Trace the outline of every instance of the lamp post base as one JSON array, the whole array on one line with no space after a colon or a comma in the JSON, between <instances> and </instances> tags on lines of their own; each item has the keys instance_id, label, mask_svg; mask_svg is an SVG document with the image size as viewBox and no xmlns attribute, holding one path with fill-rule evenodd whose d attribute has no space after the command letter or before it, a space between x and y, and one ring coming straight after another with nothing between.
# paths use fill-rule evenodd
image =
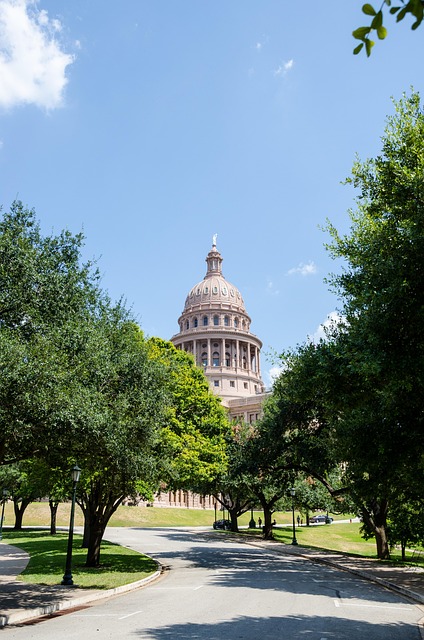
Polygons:
<instances>
[{"instance_id":1,"label":"lamp post base","mask_svg":"<svg viewBox=\"0 0 424 640\"><path fill-rule=\"evenodd\" d=\"M71 586L75 583L73 583L73 578L71 573L65 573L62 580L61 585L67 586Z\"/></svg>"}]
</instances>

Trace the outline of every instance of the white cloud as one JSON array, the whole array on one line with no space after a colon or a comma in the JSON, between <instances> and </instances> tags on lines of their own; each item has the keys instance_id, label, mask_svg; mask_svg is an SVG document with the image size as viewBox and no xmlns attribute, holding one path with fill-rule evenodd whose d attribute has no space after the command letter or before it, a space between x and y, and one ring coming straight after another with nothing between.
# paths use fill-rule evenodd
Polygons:
<instances>
[{"instance_id":1,"label":"white cloud","mask_svg":"<svg viewBox=\"0 0 424 640\"><path fill-rule=\"evenodd\" d=\"M73 56L61 50L60 45L54 37L63 28L58 20L49 18L47 11L37 9L37 0L0 0L0 106L10 108L22 104L34 104L41 108L52 109L62 105L64 88L67 83L66 69L74 60Z\"/></svg>"},{"instance_id":2,"label":"white cloud","mask_svg":"<svg viewBox=\"0 0 424 640\"><path fill-rule=\"evenodd\" d=\"M281 63L279 67L274 71L274 75L277 76L282 76L286 75L293 67L294 65L294 61L295 60L291 59L289 61Z\"/></svg>"},{"instance_id":3,"label":"white cloud","mask_svg":"<svg viewBox=\"0 0 424 640\"><path fill-rule=\"evenodd\" d=\"M317 273L317 267L313 261L306 263L301 263L296 267L291 269L286 273L289 275L299 274L305 276L313 275Z\"/></svg>"},{"instance_id":4,"label":"white cloud","mask_svg":"<svg viewBox=\"0 0 424 640\"><path fill-rule=\"evenodd\" d=\"M279 290L274 288L276 287L272 281L268 281L266 289L267 293L271 294L272 295L279 295Z\"/></svg>"},{"instance_id":5,"label":"white cloud","mask_svg":"<svg viewBox=\"0 0 424 640\"><path fill-rule=\"evenodd\" d=\"M267 389L271 389L273 387L274 383L283 371L284 369L281 367L273 366L275 367L271 367L268 371L263 371L263 380Z\"/></svg>"},{"instance_id":6,"label":"white cloud","mask_svg":"<svg viewBox=\"0 0 424 640\"><path fill-rule=\"evenodd\" d=\"M324 322L318 326L316 330L312 336L308 336L310 340L314 342L318 342L322 339L326 339L327 335L326 331L332 327L336 326L343 321L343 317L336 311L331 311L327 316Z\"/></svg>"},{"instance_id":7,"label":"white cloud","mask_svg":"<svg viewBox=\"0 0 424 640\"><path fill-rule=\"evenodd\" d=\"M272 367L267 373L268 373L268 376L272 383L278 378L283 371L284 369L281 367L274 366L276 367Z\"/></svg>"},{"instance_id":8,"label":"white cloud","mask_svg":"<svg viewBox=\"0 0 424 640\"><path fill-rule=\"evenodd\" d=\"M255 46L255 48L258 52L261 51L262 47L263 46L261 42L257 42Z\"/></svg>"}]
</instances>

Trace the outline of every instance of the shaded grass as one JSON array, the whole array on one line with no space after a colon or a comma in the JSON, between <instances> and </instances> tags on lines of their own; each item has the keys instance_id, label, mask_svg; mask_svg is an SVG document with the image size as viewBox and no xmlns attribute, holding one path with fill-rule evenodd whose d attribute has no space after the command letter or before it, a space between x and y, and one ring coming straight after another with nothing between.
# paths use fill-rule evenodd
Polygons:
<instances>
[{"instance_id":1,"label":"shaded grass","mask_svg":"<svg viewBox=\"0 0 424 640\"><path fill-rule=\"evenodd\" d=\"M157 570L157 565L152 559L127 548L104 541L102 542L100 559L101 565L97 568L88 568L84 566L86 560L87 550L80 548L82 537L74 534L74 540L72 560L72 571L74 583L80 587L94 589L109 589L140 580L153 573ZM30 554L30 560L26 568L20 575L18 579L31 583L49 585L60 584L65 568L68 537L66 533L59 533L53 536L46 531L37 531L25 530L20 532L8 531L4 532L4 541L22 549Z\"/></svg>"}]
</instances>

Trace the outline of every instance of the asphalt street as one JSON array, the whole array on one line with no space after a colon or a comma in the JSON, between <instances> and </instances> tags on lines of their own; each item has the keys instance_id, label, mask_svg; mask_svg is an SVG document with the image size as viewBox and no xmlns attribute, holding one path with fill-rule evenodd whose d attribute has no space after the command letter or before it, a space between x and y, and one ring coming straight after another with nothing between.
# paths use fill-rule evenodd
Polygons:
<instances>
[{"instance_id":1,"label":"asphalt street","mask_svg":"<svg viewBox=\"0 0 424 640\"><path fill-rule=\"evenodd\" d=\"M282 639L336 640L422 640L417 624L422 615L421 608L402 597L377 585L331 567L321 565L290 554L280 554L238 542L217 534L167 529L108 529L106 538L150 555L165 567L160 579L144 588L63 614L15 627L7 627L0 632L7 640L24 639L40 640L109 638L151 640L205 639L209 640L236 639L255 640L266 637Z\"/></svg>"}]
</instances>

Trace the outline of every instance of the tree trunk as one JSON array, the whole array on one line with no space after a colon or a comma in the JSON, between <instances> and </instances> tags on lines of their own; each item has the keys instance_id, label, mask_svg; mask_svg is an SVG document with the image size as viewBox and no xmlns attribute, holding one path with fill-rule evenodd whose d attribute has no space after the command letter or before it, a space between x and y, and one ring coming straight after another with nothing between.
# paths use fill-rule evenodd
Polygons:
<instances>
[{"instance_id":1,"label":"tree trunk","mask_svg":"<svg viewBox=\"0 0 424 640\"><path fill-rule=\"evenodd\" d=\"M90 532L88 546L87 556L85 566L88 567L98 567L100 563L100 557L101 543L104 533L105 527L97 523L96 526L90 526Z\"/></svg>"},{"instance_id":2,"label":"tree trunk","mask_svg":"<svg viewBox=\"0 0 424 640\"><path fill-rule=\"evenodd\" d=\"M56 502L50 499L49 501L50 513L50 533L51 535L55 535L57 531L56 528L56 524L57 512L59 504L59 502Z\"/></svg>"},{"instance_id":3,"label":"tree trunk","mask_svg":"<svg viewBox=\"0 0 424 640\"><path fill-rule=\"evenodd\" d=\"M368 509L364 507L362 509L363 518L365 523L368 527L375 535L378 559L383 560L390 559L390 550L387 535L387 519L388 503L386 499L376 500L371 501L370 508Z\"/></svg>"},{"instance_id":4,"label":"tree trunk","mask_svg":"<svg viewBox=\"0 0 424 640\"><path fill-rule=\"evenodd\" d=\"M273 539L272 518L273 510L268 507L270 506L266 505L262 505L263 506L264 522L263 531L265 540L266 539Z\"/></svg>"},{"instance_id":5,"label":"tree trunk","mask_svg":"<svg viewBox=\"0 0 424 640\"><path fill-rule=\"evenodd\" d=\"M401 540L401 554L402 561L405 561L406 559L406 539L402 539L404 540Z\"/></svg>"},{"instance_id":6,"label":"tree trunk","mask_svg":"<svg viewBox=\"0 0 424 640\"><path fill-rule=\"evenodd\" d=\"M84 501L77 501L83 513L84 519L83 533L83 537L81 545L81 548L88 548L89 544L90 534L90 527L89 512L85 505Z\"/></svg>"},{"instance_id":7,"label":"tree trunk","mask_svg":"<svg viewBox=\"0 0 424 640\"><path fill-rule=\"evenodd\" d=\"M92 483L90 492L78 500L84 514L84 537L88 537L86 567L98 567L100 563L100 551L102 538L106 527L111 517L123 500L125 495L115 496L112 491L104 491L101 480Z\"/></svg>"},{"instance_id":8,"label":"tree trunk","mask_svg":"<svg viewBox=\"0 0 424 640\"><path fill-rule=\"evenodd\" d=\"M377 555L378 559L384 560L386 559L390 559L390 551L388 542L387 537L386 526L382 526L380 527L375 527L375 534L377 550Z\"/></svg>"},{"instance_id":9,"label":"tree trunk","mask_svg":"<svg viewBox=\"0 0 424 640\"><path fill-rule=\"evenodd\" d=\"M13 499L14 506L15 522L14 526L14 530L22 530L23 515L27 507L32 501L28 499L24 499L20 501Z\"/></svg>"},{"instance_id":10,"label":"tree trunk","mask_svg":"<svg viewBox=\"0 0 424 640\"><path fill-rule=\"evenodd\" d=\"M235 507L228 510L230 516L231 526L231 531L234 532L238 532L238 511L237 507Z\"/></svg>"}]
</instances>

